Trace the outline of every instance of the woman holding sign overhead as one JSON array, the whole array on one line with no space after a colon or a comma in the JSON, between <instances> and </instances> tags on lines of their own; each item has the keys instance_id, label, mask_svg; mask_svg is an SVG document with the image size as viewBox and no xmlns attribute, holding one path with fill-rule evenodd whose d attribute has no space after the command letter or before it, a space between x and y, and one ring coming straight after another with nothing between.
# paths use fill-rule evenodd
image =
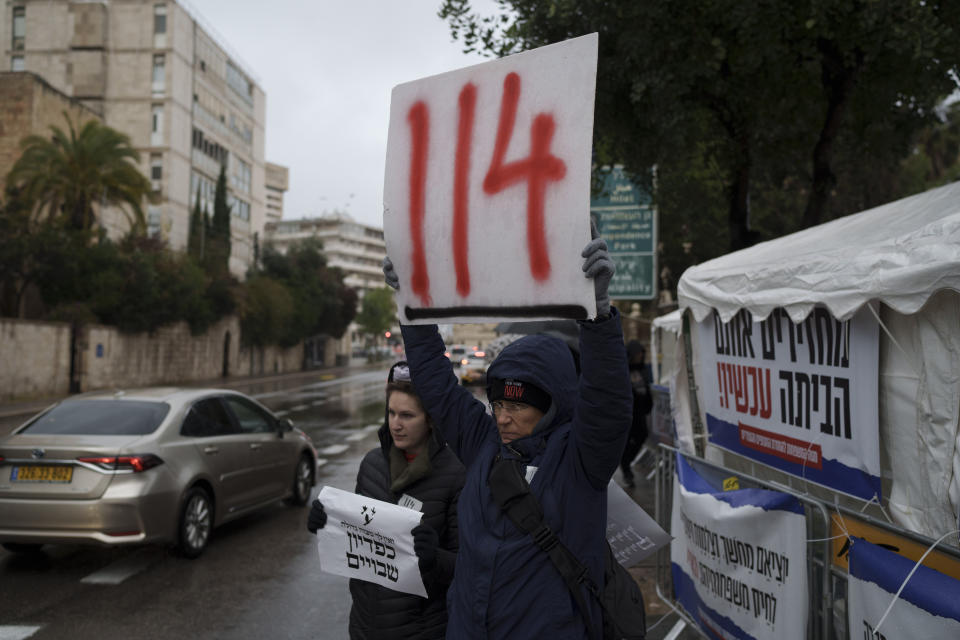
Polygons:
<instances>
[{"instance_id":1,"label":"woman holding sign overhead","mask_svg":"<svg viewBox=\"0 0 960 640\"><path fill-rule=\"evenodd\" d=\"M428 594L427 598L400 592L369 582L351 578L350 587L353 603L350 614L349 633L352 639L390 638L431 639L444 637L447 623L446 592L452 580L458 546L457 512L456 503L465 479L465 469L441 438L414 389L407 363L401 360L391 367L386 388L386 419L379 431L381 446L367 453L360 465L355 493L423 512L421 523L413 529L414 547L423 581ZM313 533L325 526L327 517L322 504L315 499L306 526Z\"/></svg>"}]
</instances>

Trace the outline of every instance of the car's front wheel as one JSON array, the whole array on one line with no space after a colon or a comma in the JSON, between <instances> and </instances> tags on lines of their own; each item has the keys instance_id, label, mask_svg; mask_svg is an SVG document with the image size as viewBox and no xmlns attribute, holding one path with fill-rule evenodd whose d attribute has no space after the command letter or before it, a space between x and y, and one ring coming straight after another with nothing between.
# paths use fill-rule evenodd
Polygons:
<instances>
[{"instance_id":1,"label":"car's front wheel","mask_svg":"<svg viewBox=\"0 0 960 640\"><path fill-rule=\"evenodd\" d=\"M311 487L313 486L313 471L311 467L311 457L305 454L300 457L296 467L292 485L292 494L287 500L288 504L299 506L305 505L309 501Z\"/></svg>"},{"instance_id":2,"label":"car's front wheel","mask_svg":"<svg viewBox=\"0 0 960 640\"><path fill-rule=\"evenodd\" d=\"M213 503L208 492L200 487L192 487L185 496L180 514L178 543L177 548L180 554L188 558L196 558L201 554L207 545L212 532L213 522Z\"/></svg>"}]
</instances>

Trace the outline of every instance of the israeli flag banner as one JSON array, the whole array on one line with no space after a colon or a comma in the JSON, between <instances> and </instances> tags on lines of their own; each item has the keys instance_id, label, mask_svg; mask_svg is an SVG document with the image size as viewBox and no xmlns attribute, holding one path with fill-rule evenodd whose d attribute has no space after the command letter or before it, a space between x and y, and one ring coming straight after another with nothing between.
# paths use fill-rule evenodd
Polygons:
<instances>
[{"instance_id":1,"label":"israeli flag banner","mask_svg":"<svg viewBox=\"0 0 960 640\"><path fill-rule=\"evenodd\" d=\"M671 522L671 566L676 599L710 638L746 640L803 640L806 636L808 609L806 546L806 525L803 506L795 497L779 492L762 489L721 490L722 478L707 479L698 472L678 453L674 486Z\"/></svg>"},{"instance_id":2,"label":"israeli flag banner","mask_svg":"<svg viewBox=\"0 0 960 640\"><path fill-rule=\"evenodd\" d=\"M890 603L916 564L912 560L859 538L854 538L849 553L848 602L849 637L876 640L890 640L901 638L912 640L931 640L960 639L960 581L926 566L918 566L891 608Z\"/></svg>"}]
</instances>

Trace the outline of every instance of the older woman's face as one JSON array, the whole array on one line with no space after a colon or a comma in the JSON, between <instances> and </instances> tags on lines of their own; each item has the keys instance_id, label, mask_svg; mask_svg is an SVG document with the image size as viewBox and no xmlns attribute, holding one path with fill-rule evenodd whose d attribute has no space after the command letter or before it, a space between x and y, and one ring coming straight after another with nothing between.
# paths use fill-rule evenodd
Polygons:
<instances>
[{"instance_id":1,"label":"older woman's face","mask_svg":"<svg viewBox=\"0 0 960 640\"><path fill-rule=\"evenodd\" d=\"M427 420L427 416L416 397L410 394L400 391L391 391L388 402L388 423L390 432L394 445L399 449L409 454L418 454L426 451L430 434L430 427Z\"/></svg>"}]
</instances>

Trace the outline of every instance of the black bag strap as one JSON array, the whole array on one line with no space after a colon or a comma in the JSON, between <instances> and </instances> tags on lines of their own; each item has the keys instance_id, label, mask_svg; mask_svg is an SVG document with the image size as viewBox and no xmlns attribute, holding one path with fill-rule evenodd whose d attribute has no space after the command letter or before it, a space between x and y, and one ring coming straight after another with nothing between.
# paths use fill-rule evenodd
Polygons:
<instances>
[{"instance_id":1,"label":"black bag strap","mask_svg":"<svg viewBox=\"0 0 960 640\"><path fill-rule=\"evenodd\" d=\"M498 455L490 469L489 484L495 502L516 527L531 536L538 547L545 551L565 582L581 612L591 637L596 640L602 637L602 631L593 625L580 588L581 583L602 603L601 593L589 576L587 569L560 540L544 520L539 501L531 492L529 485L521 471L521 463L516 460L505 459Z\"/></svg>"}]
</instances>

